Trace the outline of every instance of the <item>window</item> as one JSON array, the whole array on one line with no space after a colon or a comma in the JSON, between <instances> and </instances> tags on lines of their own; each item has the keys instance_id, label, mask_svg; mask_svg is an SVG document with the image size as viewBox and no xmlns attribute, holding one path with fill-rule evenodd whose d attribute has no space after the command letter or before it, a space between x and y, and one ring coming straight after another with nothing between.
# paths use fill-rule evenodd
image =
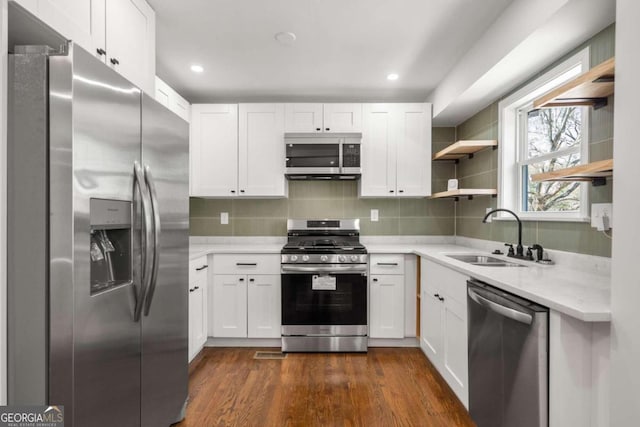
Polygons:
<instances>
[{"instance_id":1,"label":"window","mask_svg":"<svg viewBox=\"0 0 640 427\"><path fill-rule=\"evenodd\" d=\"M531 181L532 175L567 168L588 162L588 107L573 106L533 109L533 100L585 71L588 67L588 49L585 49L499 103L501 152L499 170L499 206L514 210L522 219L582 221L586 220L588 209L588 185L583 183L558 181L536 182Z\"/></svg>"}]
</instances>

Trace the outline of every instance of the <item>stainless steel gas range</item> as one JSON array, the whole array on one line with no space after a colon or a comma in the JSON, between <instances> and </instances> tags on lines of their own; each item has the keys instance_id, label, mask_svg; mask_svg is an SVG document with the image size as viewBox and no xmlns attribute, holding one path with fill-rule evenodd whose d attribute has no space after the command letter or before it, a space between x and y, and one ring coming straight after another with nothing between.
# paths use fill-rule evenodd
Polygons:
<instances>
[{"instance_id":1,"label":"stainless steel gas range","mask_svg":"<svg viewBox=\"0 0 640 427\"><path fill-rule=\"evenodd\" d=\"M281 251L282 297L282 352L366 352L368 331L367 318L367 274L368 257L366 249L359 241L359 219L328 220L288 220L288 241Z\"/></svg>"}]
</instances>

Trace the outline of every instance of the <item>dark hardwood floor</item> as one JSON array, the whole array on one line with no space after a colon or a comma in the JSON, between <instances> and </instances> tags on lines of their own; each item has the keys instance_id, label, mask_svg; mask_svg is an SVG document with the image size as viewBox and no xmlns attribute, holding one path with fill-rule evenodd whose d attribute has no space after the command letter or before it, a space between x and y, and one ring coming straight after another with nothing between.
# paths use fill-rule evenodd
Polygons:
<instances>
[{"instance_id":1,"label":"dark hardwood floor","mask_svg":"<svg viewBox=\"0 0 640 427\"><path fill-rule=\"evenodd\" d=\"M237 426L432 426L474 426L465 409L420 350L415 348L370 348L368 354L323 353L319 354L290 353L285 360L257 360L253 358L256 351L266 349L236 348L205 348L190 365L189 404L185 421L176 425L182 427Z\"/></svg>"}]
</instances>

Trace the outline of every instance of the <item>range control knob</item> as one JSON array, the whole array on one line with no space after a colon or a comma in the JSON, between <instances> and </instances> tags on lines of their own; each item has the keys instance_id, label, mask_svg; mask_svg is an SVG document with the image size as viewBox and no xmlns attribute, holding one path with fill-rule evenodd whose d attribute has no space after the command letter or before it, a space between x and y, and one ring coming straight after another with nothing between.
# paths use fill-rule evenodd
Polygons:
<instances>
[{"instance_id":1,"label":"range control knob","mask_svg":"<svg viewBox=\"0 0 640 427\"><path fill-rule=\"evenodd\" d=\"M358 256L356 255L352 255L350 258L352 262L357 262L358 258Z\"/></svg>"},{"instance_id":2,"label":"range control knob","mask_svg":"<svg viewBox=\"0 0 640 427\"><path fill-rule=\"evenodd\" d=\"M292 255L290 259L291 259L292 262L296 262L298 260L298 256L296 255Z\"/></svg>"},{"instance_id":3,"label":"range control knob","mask_svg":"<svg viewBox=\"0 0 640 427\"><path fill-rule=\"evenodd\" d=\"M325 255L322 255L320 258L322 262L326 262L328 259L329 258Z\"/></svg>"},{"instance_id":4,"label":"range control knob","mask_svg":"<svg viewBox=\"0 0 640 427\"><path fill-rule=\"evenodd\" d=\"M309 256L307 255L303 255L302 258L302 260L306 262L307 261L309 260Z\"/></svg>"},{"instance_id":5,"label":"range control knob","mask_svg":"<svg viewBox=\"0 0 640 427\"><path fill-rule=\"evenodd\" d=\"M338 258L339 262L344 262L346 261L346 257L344 255L340 255Z\"/></svg>"}]
</instances>

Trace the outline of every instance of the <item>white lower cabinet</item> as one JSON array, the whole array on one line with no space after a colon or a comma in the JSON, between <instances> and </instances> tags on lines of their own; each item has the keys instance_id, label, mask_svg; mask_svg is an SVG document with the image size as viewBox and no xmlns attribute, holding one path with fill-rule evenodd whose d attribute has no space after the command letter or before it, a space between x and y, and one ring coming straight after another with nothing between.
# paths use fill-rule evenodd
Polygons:
<instances>
[{"instance_id":1,"label":"white lower cabinet","mask_svg":"<svg viewBox=\"0 0 640 427\"><path fill-rule=\"evenodd\" d=\"M203 256L189 262L189 298L188 302L189 310L189 334L188 353L190 361L198 354L205 344L207 337L207 292L208 288L207 273L208 268L207 257Z\"/></svg>"},{"instance_id":2,"label":"white lower cabinet","mask_svg":"<svg viewBox=\"0 0 640 427\"><path fill-rule=\"evenodd\" d=\"M467 277L455 271L433 262L421 259L421 328L420 347L465 406L468 407L468 355L467 332L467 304L466 299Z\"/></svg>"},{"instance_id":3,"label":"white lower cabinet","mask_svg":"<svg viewBox=\"0 0 640 427\"><path fill-rule=\"evenodd\" d=\"M209 335L215 338L280 338L281 334L280 265L279 255L223 255L213 255L213 278L209 300L209 307L212 314L209 318Z\"/></svg>"},{"instance_id":4,"label":"white lower cabinet","mask_svg":"<svg viewBox=\"0 0 640 427\"><path fill-rule=\"evenodd\" d=\"M369 291L370 305L369 337L374 338L405 338L405 278L404 255L394 254L371 254L370 259L370 286Z\"/></svg>"}]
</instances>

